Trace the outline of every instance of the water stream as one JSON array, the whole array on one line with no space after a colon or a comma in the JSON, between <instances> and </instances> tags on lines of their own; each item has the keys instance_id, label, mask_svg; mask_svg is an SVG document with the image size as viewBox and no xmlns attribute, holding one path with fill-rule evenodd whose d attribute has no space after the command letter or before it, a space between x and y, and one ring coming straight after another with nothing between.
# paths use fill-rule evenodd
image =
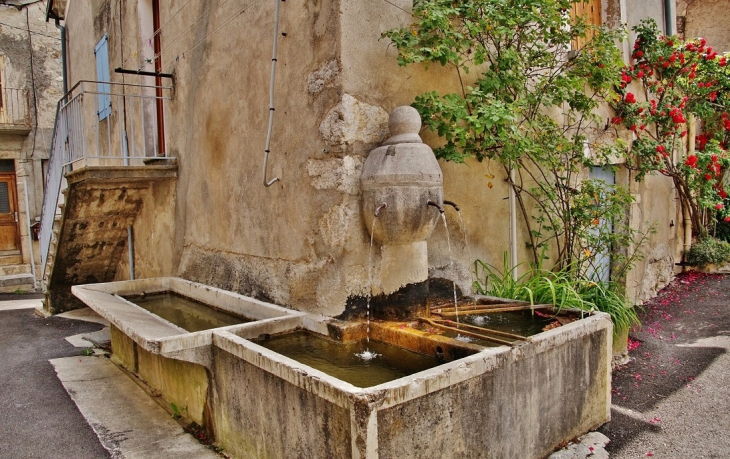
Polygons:
<instances>
[{"instance_id":1,"label":"water stream","mask_svg":"<svg viewBox=\"0 0 730 459\"><path fill-rule=\"evenodd\" d=\"M441 212L441 218L444 224L446 234L447 244L449 253L451 272L452 270L452 276L455 276L455 272L453 256L452 250L451 248L449 232L446 218L444 212ZM458 307L458 300L457 295L456 284L453 280L453 292L455 312L455 317L457 324L457 329L460 322ZM472 340L470 337L462 335L458 335L456 339L463 342L469 342Z\"/></svg>"},{"instance_id":2,"label":"water stream","mask_svg":"<svg viewBox=\"0 0 730 459\"><path fill-rule=\"evenodd\" d=\"M467 235L467 229L462 215L458 209L457 211L462 229L464 242L465 253L467 257L466 259L471 263L473 259L470 248L468 244ZM475 276L475 272L472 272L472 281L476 280Z\"/></svg>"},{"instance_id":3,"label":"water stream","mask_svg":"<svg viewBox=\"0 0 730 459\"><path fill-rule=\"evenodd\" d=\"M367 299L366 322L366 349L360 353L354 354L363 360L372 360L380 355L370 350L370 305L371 301L373 284L372 275L372 265L373 245L375 229L378 219L377 214L373 220L371 233L368 263L368 290Z\"/></svg>"}]
</instances>

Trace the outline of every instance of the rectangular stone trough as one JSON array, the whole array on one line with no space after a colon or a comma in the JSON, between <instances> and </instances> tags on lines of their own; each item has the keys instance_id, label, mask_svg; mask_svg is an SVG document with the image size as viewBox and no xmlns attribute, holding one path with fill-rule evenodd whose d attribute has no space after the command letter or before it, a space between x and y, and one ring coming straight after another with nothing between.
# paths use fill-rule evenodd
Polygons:
<instances>
[{"instance_id":1,"label":"rectangular stone trough","mask_svg":"<svg viewBox=\"0 0 730 459\"><path fill-rule=\"evenodd\" d=\"M209 372L213 329L189 332L123 298L166 292L176 294L253 321L272 322L304 314L248 297L179 278L169 277L73 286L72 293L111 324L111 344L114 359L144 382L153 393L161 396L167 406L176 414L202 425L204 421L210 381ZM243 325L231 325L222 329L234 329Z\"/></svg>"},{"instance_id":2,"label":"rectangular stone trough","mask_svg":"<svg viewBox=\"0 0 730 459\"><path fill-rule=\"evenodd\" d=\"M599 312L586 318L534 336L517 345L483 348L472 354L421 372L369 388L359 388L268 349L252 341L258 337L304 329L337 339L347 339L331 322L313 320L309 317L291 317L276 323L246 325L234 330L216 330L213 335L213 354L211 371L214 376L212 410L216 436L221 446L235 457L402 458L543 458L560 444L610 420L610 366L612 325L607 315ZM416 332L375 322L372 326L373 338L401 345L411 342L423 352L448 340L444 337L407 339L398 336Z\"/></svg>"}]
</instances>

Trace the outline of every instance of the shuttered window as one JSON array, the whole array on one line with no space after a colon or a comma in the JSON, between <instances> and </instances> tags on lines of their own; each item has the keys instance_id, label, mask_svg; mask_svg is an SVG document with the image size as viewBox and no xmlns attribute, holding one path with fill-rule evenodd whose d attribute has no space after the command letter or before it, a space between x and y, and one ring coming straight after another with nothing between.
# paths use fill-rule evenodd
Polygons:
<instances>
[{"instance_id":1,"label":"shuttered window","mask_svg":"<svg viewBox=\"0 0 730 459\"><path fill-rule=\"evenodd\" d=\"M602 25L602 13L601 0L588 0L584 1L579 1L573 4L571 16L574 19L582 16L587 24L598 26ZM585 44L591 40L594 34L590 29L586 34L586 37L579 37L572 41L572 45L573 49L577 50L582 48Z\"/></svg>"},{"instance_id":2,"label":"shuttered window","mask_svg":"<svg viewBox=\"0 0 730 459\"><path fill-rule=\"evenodd\" d=\"M109 116L111 112L111 106L110 85L105 83L110 82L108 41L106 33L97 44L94 50L96 61L96 75L98 83L97 86L98 95L97 95L99 120L103 120Z\"/></svg>"}]
</instances>

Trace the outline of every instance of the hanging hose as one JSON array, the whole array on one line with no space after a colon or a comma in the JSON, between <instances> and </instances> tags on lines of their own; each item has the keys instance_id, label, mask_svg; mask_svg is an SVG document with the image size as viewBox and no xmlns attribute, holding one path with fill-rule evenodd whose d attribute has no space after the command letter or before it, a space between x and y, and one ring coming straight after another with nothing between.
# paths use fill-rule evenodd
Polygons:
<instances>
[{"instance_id":1,"label":"hanging hose","mask_svg":"<svg viewBox=\"0 0 730 459\"><path fill-rule=\"evenodd\" d=\"M279 180L279 177L275 177L271 180L267 180L267 176L268 160L269 156L274 114L275 109L274 104L274 90L275 76L277 57L278 33L279 18L280 4L280 0L274 0L275 4L275 18L274 23L273 46L270 83L269 112L269 118L263 166L263 180L265 187L269 187L274 183Z\"/></svg>"}]
</instances>

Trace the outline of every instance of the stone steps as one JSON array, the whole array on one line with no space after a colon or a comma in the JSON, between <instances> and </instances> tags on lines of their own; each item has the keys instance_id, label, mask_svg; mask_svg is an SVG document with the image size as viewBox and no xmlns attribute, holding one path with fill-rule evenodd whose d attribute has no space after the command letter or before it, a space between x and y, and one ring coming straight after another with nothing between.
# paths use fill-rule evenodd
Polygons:
<instances>
[{"instance_id":1,"label":"stone steps","mask_svg":"<svg viewBox=\"0 0 730 459\"><path fill-rule=\"evenodd\" d=\"M22 254L18 251L9 251L7 252L0 252L0 267L11 265L15 265L23 263Z\"/></svg>"},{"instance_id":2,"label":"stone steps","mask_svg":"<svg viewBox=\"0 0 730 459\"><path fill-rule=\"evenodd\" d=\"M20 264L6 265L0 265L0 278L2 277L23 274L31 274L31 268L30 264L24 264Z\"/></svg>"},{"instance_id":3,"label":"stone steps","mask_svg":"<svg viewBox=\"0 0 730 459\"><path fill-rule=\"evenodd\" d=\"M0 276L0 293L7 293L21 291L29 292L34 291L34 280L33 275L28 273L29 274L17 274L2 276Z\"/></svg>"}]
</instances>

